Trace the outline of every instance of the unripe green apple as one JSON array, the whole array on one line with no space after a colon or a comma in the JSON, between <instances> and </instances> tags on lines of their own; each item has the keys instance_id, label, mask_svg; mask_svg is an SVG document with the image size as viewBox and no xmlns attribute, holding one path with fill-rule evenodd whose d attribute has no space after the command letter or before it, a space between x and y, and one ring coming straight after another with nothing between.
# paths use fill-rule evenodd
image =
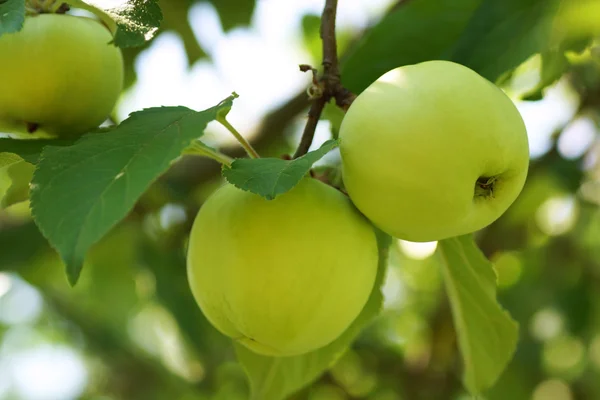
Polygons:
<instances>
[{"instance_id":1,"label":"unripe green apple","mask_svg":"<svg viewBox=\"0 0 600 400\"><path fill-rule=\"evenodd\" d=\"M391 70L378 79L356 98L342 121L339 133L343 181L351 199L360 211L382 230L395 237L410 241L422 242L439 240L476 231L496 221L515 200L524 186L528 170L529 154L527 132L519 111L503 91L467 67L449 61L428 61Z\"/></svg>"},{"instance_id":2,"label":"unripe green apple","mask_svg":"<svg viewBox=\"0 0 600 400\"><path fill-rule=\"evenodd\" d=\"M121 92L123 83L123 59L120 49L111 44L112 36L108 29L99 22L90 18L56 14L42 14L26 17L22 31L0 36L0 53L2 57L0 64L0 129L18 134L33 133L44 136L78 136L100 125L111 112Z\"/></svg>"},{"instance_id":3,"label":"unripe green apple","mask_svg":"<svg viewBox=\"0 0 600 400\"><path fill-rule=\"evenodd\" d=\"M190 237L187 262L188 277L193 295L206 317L218 330L257 353L272 356L292 356L312 351L330 343L343 333L362 310L372 290L377 271L378 255L376 239L372 225L356 209L345 195L333 188L315 179L305 178L293 189L270 201L227 184L219 189L204 203L195 220Z\"/></svg>"}]
</instances>

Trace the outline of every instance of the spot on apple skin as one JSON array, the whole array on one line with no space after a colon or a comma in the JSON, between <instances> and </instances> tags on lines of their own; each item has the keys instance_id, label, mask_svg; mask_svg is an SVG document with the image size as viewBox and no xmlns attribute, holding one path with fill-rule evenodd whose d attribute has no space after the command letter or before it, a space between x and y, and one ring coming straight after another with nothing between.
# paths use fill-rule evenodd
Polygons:
<instances>
[{"instance_id":1,"label":"spot on apple skin","mask_svg":"<svg viewBox=\"0 0 600 400\"><path fill-rule=\"evenodd\" d=\"M264 344L250 337L244 336L233 339L239 343L243 345L250 350L255 353L267 356L278 357L285 355L281 351L273 347Z\"/></svg>"}]
</instances>

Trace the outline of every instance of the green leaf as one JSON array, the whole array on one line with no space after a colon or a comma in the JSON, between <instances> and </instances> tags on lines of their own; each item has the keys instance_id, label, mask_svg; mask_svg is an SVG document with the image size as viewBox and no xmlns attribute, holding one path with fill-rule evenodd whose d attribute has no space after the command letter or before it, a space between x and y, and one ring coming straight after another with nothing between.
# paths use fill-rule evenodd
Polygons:
<instances>
[{"instance_id":1,"label":"green leaf","mask_svg":"<svg viewBox=\"0 0 600 400\"><path fill-rule=\"evenodd\" d=\"M114 34L114 44L122 48L142 46L154 36L163 18L161 10L156 0L122 0L120 6L109 8L102 6L102 2L98 0L64 0L69 4L75 7L84 9L94 13L106 23Z\"/></svg>"},{"instance_id":2,"label":"green leaf","mask_svg":"<svg viewBox=\"0 0 600 400\"><path fill-rule=\"evenodd\" d=\"M19 162L23 160L22 159L21 157L15 154L6 152L0 152L0 169L7 167L11 165Z\"/></svg>"},{"instance_id":3,"label":"green leaf","mask_svg":"<svg viewBox=\"0 0 600 400\"><path fill-rule=\"evenodd\" d=\"M322 119L328 120L330 122L332 137L337 139L339 134L339 130L344 117L345 113L341 108L336 105L335 100L331 100L326 104L322 114Z\"/></svg>"},{"instance_id":4,"label":"green leaf","mask_svg":"<svg viewBox=\"0 0 600 400\"><path fill-rule=\"evenodd\" d=\"M24 161L21 161L8 167L8 176L12 182L10 186L0 201L0 207L5 208L26 200L29 198L29 190L30 184L35 168L33 165Z\"/></svg>"},{"instance_id":5,"label":"green leaf","mask_svg":"<svg viewBox=\"0 0 600 400\"><path fill-rule=\"evenodd\" d=\"M540 82L529 92L521 97L525 100L531 101L540 100L543 96L543 91L548 87L560 79L563 74L567 71L570 66L569 60L568 60L563 51L551 51L541 54L541 60L542 63L541 67Z\"/></svg>"},{"instance_id":6,"label":"green leaf","mask_svg":"<svg viewBox=\"0 0 600 400\"><path fill-rule=\"evenodd\" d=\"M311 60L320 60L322 53L322 44L320 36L320 31L321 19L320 15L307 14L302 17L302 29L304 46L311 56Z\"/></svg>"},{"instance_id":7,"label":"green leaf","mask_svg":"<svg viewBox=\"0 0 600 400\"><path fill-rule=\"evenodd\" d=\"M450 59L472 68L489 80L494 81L505 72L515 68L534 54L546 50L554 41L553 31L555 19L558 15L560 0L488 0L483 2L481 6L473 16L452 52Z\"/></svg>"},{"instance_id":8,"label":"green leaf","mask_svg":"<svg viewBox=\"0 0 600 400\"><path fill-rule=\"evenodd\" d=\"M0 37L4 34L14 33L20 31L23 25L25 18L25 0L0 0Z\"/></svg>"},{"instance_id":9,"label":"green leaf","mask_svg":"<svg viewBox=\"0 0 600 400\"><path fill-rule=\"evenodd\" d=\"M451 60L470 67L489 80L494 81L538 52L543 52L558 44L555 31L560 2L556 0L417 0L407 2L386 17L369 32L342 66L342 77L344 85L358 94L384 73L393 68L435 59Z\"/></svg>"},{"instance_id":10,"label":"green leaf","mask_svg":"<svg viewBox=\"0 0 600 400\"><path fill-rule=\"evenodd\" d=\"M596 0L571 0L561 2L561 7L558 24L560 33L565 38L574 40L592 37L598 37L600 34L600 18L597 17L600 15L600 3Z\"/></svg>"},{"instance_id":11,"label":"green leaf","mask_svg":"<svg viewBox=\"0 0 600 400\"><path fill-rule=\"evenodd\" d=\"M160 25L160 33L164 33L168 31L176 32L181 39L185 49L188 61L188 66L193 66L199 60L208 56L197 40L191 22L188 18L189 10L195 3L188 0L160 0L159 5L163 14L163 19ZM126 53L131 54L131 52Z\"/></svg>"},{"instance_id":12,"label":"green leaf","mask_svg":"<svg viewBox=\"0 0 600 400\"><path fill-rule=\"evenodd\" d=\"M381 311L383 300L381 289L385 276L391 238L378 230L379 262L378 273L373 290L363 310L352 324L340 337L330 344L318 350L304 355L289 357L269 357L256 354L240 344L235 344L238 360L244 368L249 378L252 392L251 400L282 400L316 379L332 366L353 342L359 334Z\"/></svg>"},{"instance_id":13,"label":"green leaf","mask_svg":"<svg viewBox=\"0 0 600 400\"><path fill-rule=\"evenodd\" d=\"M232 184L239 188L262 196L269 200L292 189L309 171L313 164L338 145L337 140L329 140L322 145L319 149L308 153L303 156L293 160L286 160L274 158L240 159L236 159L232 164L231 168L223 167L223 176Z\"/></svg>"},{"instance_id":14,"label":"green leaf","mask_svg":"<svg viewBox=\"0 0 600 400\"><path fill-rule=\"evenodd\" d=\"M498 303L496 297L496 275L492 265L476 246L471 234L439 241L438 254L441 260L442 273L452 309L454 324L464 365L463 381L467 389L473 394L478 394L492 386L504 370L514 354L518 339L518 325Z\"/></svg>"},{"instance_id":15,"label":"green leaf","mask_svg":"<svg viewBox=\"0 0 600 400\"><path fill-rule=\"evenodd\" d=\"M0 138L0 167L10 164L17 156L19 161L22 159L32 164L37 164L40 154L46 146L68 146L73 144L74 140L52 139L47 139L23 140L8 138Z\"/></svg>"},{"instance_id":16,"label":"green leaf","mask_svg":"<svg viewBox=\"0 0 600 400\"><path fill-rule=\"evenodd\" d=\"M344 86L358 94L388 70L404 65L413 64L429 60L442 58L460 37L468 22L484 0L415 0L399 6L397 10L389 14L367 34L342 66L342 78Z\"/></svg>"},{"instance_id":17,"label":"green leaf","mask_svg":"<svg viewBox=\"0 0 600 400\"><path fill-rule=\"evenodd\" d=\"M33 217L41 231L65 262L70 283L74 285L79 277L86 252L132 209L137 200L156 178L160 176L192 141L201 136L208 123L214 120L222 107L231 107L232 99L228 99L218 105L199 113L185 107L158 107L136 112L112 131L86 135L70 147L47 146L44 150L34 175L31 193L31 202Z\"/></svg>"},{"instance_id":18,"label":"green leaf","mask_svg":"<svg viewBox=\"0 0 600 400\"><path fill-rule=\"evenodd\" d=\"M250 24L255 5L255 0L210 0L210 1L217 11L219 15L223 29L227 31L238 26L243 26Z\"/></svg>"}]
</instances>

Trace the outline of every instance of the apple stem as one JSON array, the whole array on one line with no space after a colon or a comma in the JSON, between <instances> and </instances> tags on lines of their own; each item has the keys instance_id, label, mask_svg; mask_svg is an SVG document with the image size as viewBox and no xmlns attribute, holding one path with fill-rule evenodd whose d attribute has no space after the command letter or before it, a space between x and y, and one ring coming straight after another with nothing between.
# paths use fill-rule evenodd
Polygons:
<instances>
[{"instance_id":1,"label":"apple stem","mask_svg":"<svg viewBox=\"0 0 600 400\"><path fill-rule=\"evenodd\" d=\"M194 141L191 146L184 150L183 154L204 156L208 157L230 168L234 159L205 145L201 142L197 141Z\"/></svg>"},{"instance_id":2,"label":"apple stem","mask_svg":"<svg viewBox=\"0 0 600 400\"><path fill-rule=\"evenodd\" d=\"M242 146L251 158L260 158L259 154L256 151L248 141L228 122L224 116L218 116L217 121L230 131Z\"/></svg>"}]
</instances>

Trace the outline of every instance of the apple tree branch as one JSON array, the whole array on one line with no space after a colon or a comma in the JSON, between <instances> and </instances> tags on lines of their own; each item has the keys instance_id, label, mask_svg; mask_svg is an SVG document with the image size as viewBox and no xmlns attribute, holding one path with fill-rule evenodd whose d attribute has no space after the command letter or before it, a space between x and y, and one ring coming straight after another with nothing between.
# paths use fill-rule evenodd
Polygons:
<instances>
[{"instance_id":1,"label":"apple tree branch","mask_svg":"<svg viewBox=\"0 0 600 400\"><path fill-rule=\"evenodd\" d=\"M320 32L323 54L322 59L323 73L319 80L314 82L312 90L313 96L313 102L308 113L308 119L299 145L293 157L295 158L299 157L307 153L312 143L317 125L326 104L334 97L337 105L346 111L356 96L342 86L341 81L337 51L337 45L335 32L336 26L336 22L337 0L327 0L322 14ZM301 70L306 71L310 70L305 66L301 66Z\"/></svg>"}]
</instances>

